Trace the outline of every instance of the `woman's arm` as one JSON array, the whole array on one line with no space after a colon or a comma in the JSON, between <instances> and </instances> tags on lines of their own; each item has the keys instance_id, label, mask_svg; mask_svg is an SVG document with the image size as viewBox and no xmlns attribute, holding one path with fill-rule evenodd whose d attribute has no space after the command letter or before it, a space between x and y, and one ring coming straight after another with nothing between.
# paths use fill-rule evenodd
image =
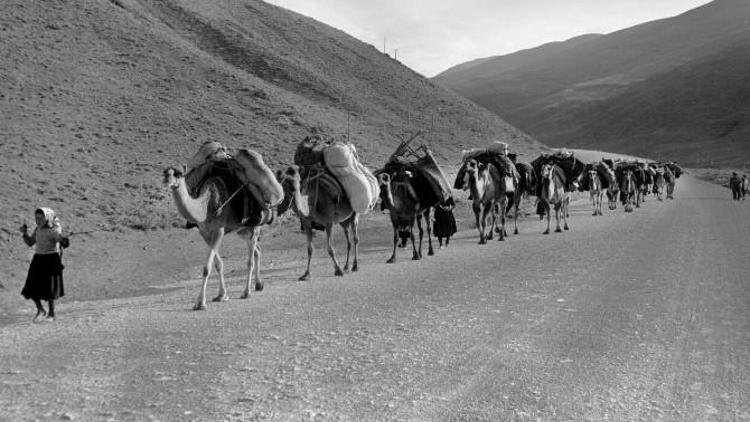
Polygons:
<instances>
[{"instance_id":1,"label":"woman's arm","mask_svg":"<svg viewBox=\"0 0 750 422\"><path fill-rule=\"evenodd\" d=\"M24 241L27 245L28 246L33 246L36 242L36 228L34 231L31 235L28 234L28 230L26 225L24 224L21 228L22 236Z\"/></svg>"}]
</instances>

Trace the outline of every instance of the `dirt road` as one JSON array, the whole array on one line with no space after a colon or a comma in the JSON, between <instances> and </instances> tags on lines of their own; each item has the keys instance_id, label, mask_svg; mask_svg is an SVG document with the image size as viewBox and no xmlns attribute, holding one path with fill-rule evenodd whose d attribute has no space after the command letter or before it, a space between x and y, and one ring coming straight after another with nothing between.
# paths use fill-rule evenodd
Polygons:
<instances>
[{"instance_id":1,"label":"dirt road","mask_svg":"<svg viewBox=\"0 0 750 422\"><path fill-rule=\"evenodd\" d=\"M433 421L714 421L750 421L750 304L749 203L734 202L724 188L685 177L679 180L676 200L660 203L652 198L630 215L619 209L594 218L585 202L573 207L570 232L542 236L542 223L531 218L522 222L520 235L479 247L475 230L462 230L449 248L415 263L401 250L399 263L387 265L389 231L382 230L380 243L364 240L360 272L336 279L322 250L318 252L313 282L290 281L301 272L301 262L289 263L266 273L267 289L249 299L209 305L207 312L190 312L198 284L160 295L66 304L59 320L50 324L13 323L0 328L0 420L145 420L252 421L256 420ZM230 294L237 298L243 289L238 275L230 278Z\"/></svg>"}]
</instances>

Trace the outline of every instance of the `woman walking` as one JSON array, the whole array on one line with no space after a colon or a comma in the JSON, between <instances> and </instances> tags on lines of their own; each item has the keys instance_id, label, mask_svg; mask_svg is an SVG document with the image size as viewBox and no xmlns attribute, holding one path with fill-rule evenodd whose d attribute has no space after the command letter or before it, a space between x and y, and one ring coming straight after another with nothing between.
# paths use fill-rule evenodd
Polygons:
<instances>
[{"instance_id":1,"label":"woman walking","mask_svg":"<svg viewBox=\"0 0 750 422\"><path fill-rule=\"evenodd\" d=\"M53 210L49 208L40 208L35 211L36 229L29 235L26 223L20 229L25 243L29 246L35 246L35 253L32 259L24 287L21 293L25 298L33 300L37 308L37 312L34 321L46 317L45 321L54 321L55 317L54 301L64 296L63 275L63 266L61 260L61 250L69 244L68 239L62 235L62 228ZM41 300L48 301L48 313L42 306Z\"/></svg>"},{"instance_id":2,"label":"woman walking","mask_svg":"<svg viewBox=\"0 0 750 422\"><path fill-rule=\"evenodd\" d=\"M445 238L445 246L449 246L450 237L457 232L457 227L453 211L455 204L453 197L450 197L434 208L434 224L433 231L439 242L439 247L443 248L443 238Z\"/></svg>"}]
</instances>

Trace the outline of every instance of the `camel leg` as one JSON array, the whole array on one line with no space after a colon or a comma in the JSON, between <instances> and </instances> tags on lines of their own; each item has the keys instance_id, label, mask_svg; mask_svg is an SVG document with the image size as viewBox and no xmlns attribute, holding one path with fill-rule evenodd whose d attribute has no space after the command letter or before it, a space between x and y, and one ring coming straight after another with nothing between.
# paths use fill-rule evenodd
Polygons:
<instances>
[{"instance_id":1,"label":"camel leg","mask_svg":"<svg viewBox=\"0 0 750 422\"><path fill-rule=\"evenodd\" d=\"M299 281L305 281L310 279L310 273L311 259L314 250L312 242L313 240L313 233L311 224L306 224L304 227L307 240L307 254L308 256L306 270L304 274L298 278Z\"/></svg>"},{"instance_id":2,"label":"camel leg","mask_svg":"<svg viewBox=\"0 0 750 422\"><path fill-rule=\"evenodd\" d=\"M211 268L213 267L213 262L216 252L214 248L211 248L208 255L207 262L203 269L203 281L201 289L195 305L192 310L206 310L206 290Z\"/></svg>"},{"instance_id":3,"label":"camel leg","mask_svg":"<svg viewBox=\"0 0 750 422\"><path fill-rule=\"evenodd\" d=\"M568 214L569 202L569 198L565 198L563 201L562 207L564 211L563 216L564 226L564 230L569 230L569 227L567 222Z\"/></svg>"},{"instance_id":4,"label":"camel leg","mask_svg":"<svg viewBox=\"0 0 750 422\"><path fill-rule=\"evenodd\" d=\"M255 232L246 238L248 249L247 274L245 289L241 297L242 299L246 299L250 297L250 287L252 283L253 273L255 270L255 266L260 264L256 258L259 258L259 252L257 242L258 240ZM256 285L256 290L262 290L262 285L259 281ZM260 289L257 288L260 283Z\"/></svg>"},{"instance_id":5,"label":"camel leg","mask_svg":"<svg viewBox=\"0 0 750 422\"><path fill-rule=\"evenodd\" d=\"M427 231L428 243L428 256L434 256L434 250L432 242L432 232L431 213L431 208L428 208L425 214L425 223Z\"/></svg>"},{"instance_id":6,"label":"camel leg","mask_svg":"<svg viewBox=\"0 0 750 422\"><path fill-rule=\"evenodd\" d=\"M254 291L263 291L264 285L260 277L261 255L262 251L261 250L260 239L258 238L255 249L255 281Z\"/></svg>"},{"instance_id":7,"label":"camel leg","mask_svg":"<svg viewBox=\"0 0 750 422\"><path fill-rule=\"evenodd\" d=\"M223 238L224 229L220 228L217 232L211 233L201 233L204 240L210 248L206 263L203 269L203 283L200 292L193 310L204 310L206 307L206 291L211 269L214 265L214 260L218 255L219 246ZM219 279L222 281L220 288L220 293L226 294L225 288L223 285L223 277ZM221 266L217 266L217 270L222 267Z\"/></svg>"},{"instance_id":8,"label":"camel leg","mask_svg":"<svg viewBox=\"0 0 750 422\"><path fill-rule=\"evenodd\" d=\"M394 223L392 224L393 228L393 247L392 256L385 262L390 263L394 263L396 260L396 256L397 244L399 240L398 230L397 225Z\"/></svg>"},{"instance_id":9,"label":"camel leg","mask_svg":"<svg viewBox=\"0 0 750 422\"><path fill-rule=\"evenodd\" d=\"M514 235L518 235L519 233L517 225L518 216L519 212L521 197L521 195L518 195L518 197L514 202Z\"/></svg>"},{"instance_id":10,"label":"camel leg","mask_svg":"<svg viewBox=\"0 0 750 422\"><path fill-rule=\"evenodd\" d=\"M417 228L419 233L419 238L418 247L417 251L420 259L423 257L422 252L422 247L424 231L422 225L422 214L418 212L416 216L415 216Z\"/></svg>"},{"instance_id":11,"label":"camel leg","mask_svg":"<svg viewBox=\"0 0 750 422\"><path fill-rule=\"evenodd\" d=\"M352 218L351 224L353 245L354 251L353 258L353 262L351 267L351 271L354 272L358 271L358 246L359 242L358 227L358 216L356 213Z\"/></svg>"},{"instance_id":12,"label":"camel leg","mask_svg":"<svg viewBox=\"0 0 750 422\"><path fill-rule=\"evenodd\" d=\"M412 260L419 260L422 258L421 253L421 241L420 244L420 251L417 250L414 233L413 228L414 222L412 222L412 223L409 227L410 236L412 244L413 250L413 256ZM421 233L421 229L420 227L420 231Z\"/></svg>"},{"instance_id":13,"label":"camel leg","mask_svg":"<svg viewBox=\"0 0 750 422\"><path fill-rule=\"evenodd\" d=\"M225 301L229 300L226 290L225 281L223 271L223 261L217 249L214 264L217 272L219 276L220 283L219 284L219 291L217 296L212 299L213 302L218 302Z\"/></svg>"},{"instance_id":14,"label":"camel leg","mask_svg":"<svg viewBox=\"0 0 750 422\"><path fill-rule=\"evenodd\" d=\"M342 227L347 245L347 251L345 264L343 268L344 273L345 272L349 272L349 263L352 246L349 235L348 223L347 222L343 222L339 225Z\"/></svg>"},{"instance_id":15,"label":"camel leg","mask_svg":"<svg viewBox=\"0 0 750 422\"><path fill-rule=\"evenodd\" d=\"M336 258L335 253L332 242L332 238L333 226L328 224L325 229L326 233L327 247L328 253L332 260L333 261L335 270L334 273L335 276L343 276L344 274Z\"/></svg>"},{"instance_id":16,"label":"camel leg","mask_svg":"<svg viewBox=\"0 0 750 422\"><path fill-rule=\"evenodd\" d=\"M480 223L480 211L479 207L475 206L473 210L474 210L475 218L475 223L477 228L479 232L479 238L480 236L479 244L485 244L486 242L484 234L484 218Z\"/></svg>"},{"instance_id":17,"label":"camel leg","mask_svg":"<svg viewBox=\"0 0 750 422\"><path fill-rule=\"evenodd\" d=\"M545 212L547 219L547 229L542 233L546 235L550 234L551 214L551 207L549 203L545 203Z\"/></svg>"},{"instance_id":18,"label":"camel leg","mask_svg":"<svg viewBox=\"0 0 750 422\"><path fill-rule=\"evenodd\" d=\"M506 217L507 211L505 202L501 202L498 207L500 211L499 222L498 241L504 241L507 234L505 228Z\"/></svg>"},{"instance_id":19,"label":"camel leg","mask_svg":"<svg viewBox=\"0 0 750 422\"><path fill-rule=\"evenodd\" d=\"M564 217L564 211L561 204L556 204L554 208L555 208L556 225L556 229L555 232L562 232L562 231L560 223L562 213Z\"/></svg>"},{"instance_id":20,"label":"camel leg","mask_svg":"<svg viewBox=\"0 0 750 422\"><path fill-rule=\"evenodd\" d=\"M490 220L489 224L489 228L486 232L486 240L493 240L495 232L499 230L497 223L497 204L495 203L486 210L488 210L485 216L485 220L488 216ZM485 229L487 224L485 221Z\"/></svg>"}]
</instances>

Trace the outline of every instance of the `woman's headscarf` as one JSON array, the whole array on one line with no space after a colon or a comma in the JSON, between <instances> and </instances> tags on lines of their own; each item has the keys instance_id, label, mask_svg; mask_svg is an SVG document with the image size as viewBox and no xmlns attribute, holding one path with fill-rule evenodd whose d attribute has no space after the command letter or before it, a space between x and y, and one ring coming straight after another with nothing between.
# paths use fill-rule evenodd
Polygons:
<instances>
[{"instance_id":1,"label":"woman's headscarf","mask_svg":"<svg viewBox=\"0 0 750 422\"><path fill-rule=\"evenodd\" d=\"M50 228L59 227L60 225L59 221L54 211L50 208L44 207L40 207L34 212L36 213L40 212L43 213L45 220L45 225L43 226Z\"/></svg>"}]
</instances>

